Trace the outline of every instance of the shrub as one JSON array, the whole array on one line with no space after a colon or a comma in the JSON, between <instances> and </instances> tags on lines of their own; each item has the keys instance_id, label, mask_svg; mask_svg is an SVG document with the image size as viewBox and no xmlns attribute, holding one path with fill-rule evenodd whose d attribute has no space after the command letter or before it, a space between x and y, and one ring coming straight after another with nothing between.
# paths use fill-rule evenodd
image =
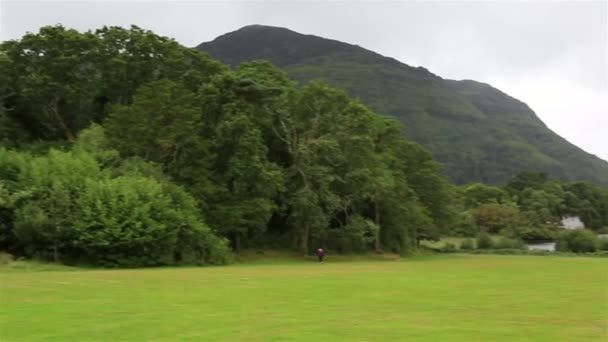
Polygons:
<instances>
[{"instance_id":1,"label":"shrub","mask_svg":"<svg viewBox=\"0 0 608 342\"><path fill-rule=\"evenodd\" d=\"M604 251L608 251L608 238L599 238L599 250Z\"/></svg>"},{"instance_id":2,"label":"shrub","mask_svg":"<svg viewBox=\"0 0 608 342\"><path fill-rule=\"evenodd\" d=\"M5 265L9 264L14 261L14 259L13 255L10 254L5 252L0 252L0 265Z\"/></svg>"},{"instance_id":3,"label":"shrub","mask_svg":"<svg viewBox=\"0 0 608 342\"><path fill-rule=\"evenodd\" d=\"M598 248L599 242L599 238L592 231L585 229L576 229L562 232L559 236L556 242L556 249L559 251L571 251L576 253L580 253L595 252Z\"/></svg>"},{"instance_id":4,"label":"shrub","mask_svg":"<svg viewBox=\"0 0 608 342\"><path fill-rule=\"evenodd\" d=\"M471 250L475 249L474 241L471 239L466 239L461 242L460 250Z\"/></svg>"},{"instance_id":5,"label":"shrub","mask_svg":"<svg viewBox=\"0 0 608 342\"><path fill-rule=\"evenodd\" d=\"M194 199L180 187L170 184L163 184L149 178L138 176L122 176L117 178L98 181L86 181L83 193L77 200L74 227L77 238L74 242L74 246L82 250L91 263L112 267L116 266L127 267L166 265L177 263L196 264L213 264L224 263L229 253L225 241L217 236L202 222Z\"/></svg>"},{"instance_id":6,"label":"shrub","mask_svg":"<svg viewBox=\"0 0 608 342\"><path fill-rule=\"evenodd\" d=\"M478 236L477 241L477 248L480 249L490 249L494 248L494 243L490 236L487 234L483 233Z\"/></svg>"},{"instance_id":7,"label":"shrub","mask_svg":"<svg viewBox=\"0 0 608 342\"><path fill-rule=\"evenodd\" d=\"M479 230L475 222L475 220L471 212L472 211L466 211L459 214L457 218L454 226L452 229L452 233L456 235L456 236L473 237L479 232Z\"/></svg>"},{"instance_id":8,"label":"shrub","mask_svg":"<svg viewBox=\"0 0 608 342\"><path fill-rule=\"evenodd\" d=\"M518 239L510 239L506 237L501 237L497 243L496 244L495 248L500 249L524 249L526 244L522 241Z\"/></svg>"},{"instance_id":9,"label":"shrub","mask_svg":"<svg viewBox=\"0 0 608 342\"><path fill-rule=\"evenodd\" d=\"M543 241L554 240L558 232L557 228L547 225L539 227L531 227L527 226L521 227L514 229L513 234L519 238L528 241Z\"/></svg>"},{"instance_id":10,"label":"shrub","mask_svg":"<svg viewBox=\"0 0 608 342\"><path fill-rule=\"evenodd\" d=\"M444 247L441 248L441 251L447 253L452 253L457 251L457 248L455 244L451 243L447 242Z\"/></svg>"}]
</instances>

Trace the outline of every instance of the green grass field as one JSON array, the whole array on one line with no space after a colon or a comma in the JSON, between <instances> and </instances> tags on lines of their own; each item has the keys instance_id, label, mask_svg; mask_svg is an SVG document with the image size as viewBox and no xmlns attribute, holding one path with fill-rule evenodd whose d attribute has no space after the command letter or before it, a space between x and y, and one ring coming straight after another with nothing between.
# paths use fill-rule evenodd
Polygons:
<instances>
[{"instance_id":1,"label":"green grass field","mask_svg":"<svg viewBox=\"0 0 608 342\"><path fill-rule=\"evenodd\" d=\"M0 341L80 341L103 340L138 341L142 340L253 341L606 341L608 337L608 260L600 258L560 257L448 255L410 258L396 261L367 261L312 263L245 264L222 267L196 268L171 268L132 270L80 270L60 267L39 271L18 267L0 269Z\"/></svg>"}]
</instances>

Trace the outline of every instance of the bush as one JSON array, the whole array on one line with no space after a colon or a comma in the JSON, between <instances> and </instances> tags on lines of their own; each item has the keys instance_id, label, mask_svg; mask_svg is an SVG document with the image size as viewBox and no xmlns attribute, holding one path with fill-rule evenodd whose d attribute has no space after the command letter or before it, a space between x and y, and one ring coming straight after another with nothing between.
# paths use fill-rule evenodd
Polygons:
<instances>
[{"instance_id":1,"label":"bush","mask_svg":"<svg viewBox=\"0 0 608 342\"><path fill-rule=\"evenodd\" d=\"M597 251L600 242L598 237L592 231L585 229L578 229L561 232L556 242L556 251L569 251L577 253L588 253Z\"/></svg>"},{"instance_id":2,"label":"bush","mask_svg":"<svg viewBox=\"0 0 608 342\"><path fill-rule=\"evenodd\" d=\"M0 266L9 264L14 261L14 259L13 255L4 252L0 252Z\"/></svg>"},{"instance_id":3,"label":"bush","mask_svg":"<svg viewBox=\"0 0 608 342\"><path fill-rule=\"evenodd\" d=\"M490 249L494 248L494 243L490 236L487 234L483 233L478 236L477 241L477 248L480 249Z\"/></svg>"},{"instance_id":4,"label":"bush","mask_svg":"<svg viewBox=\"0 0 608 342\"><path fill-rule=\"evenodd\" d=\"M525 249L525 246L526 247L524 242L518 239L510 239L506 237L501 237L497 243L496 242L495 248L500 249Z\"/></svg>"},{"instance_id":5,"label":"bush","mask_svg":"<svg viewBox=\"0 0 608 342\"><path fill-rule=\"evenodd\" d=\"M459 214L457 218L454 226L452 229L452 233L456 235L456 236L473 237L479 232L479 230L475 222L475 219L470 211L466 211Z\"/></svg>"},{"instance_id":6,"label":"bush","mask_svg":"<svg viewBox=\"0 0 608 342\"><path fill-rule=\"evenodd\" d=\"M441 248L441 252L448 253L452 253L457 251L458 250L455 244L451 243L447 242L444 247Z\"/></svg>"},{"instance_id":7,"label":"bush","mask_svg":"<svg viewBox=\"0 0 608 342\"><path fill-rule=\"evenodd\" d=\"M608 238L599 238L599 250L602 251L608 251Z\"/></svg>"},{"instance_id":8,"label":"bush","mask_svg":"<svg viewBox=\"0 0 608 342\"><path fill-rule=\"evenodd\" d=\"M217 236L203 221L198 204L194 198L182 188L166 180L150 177L133 172L113 178L110 173L102 170L98 162L83 149L76 152L63 152L52 150L47 155L33 157L20 168L21 185L29 192L27 200L21 201L14 211L14 235L16 243L25 256L68 263L80 263L112 267L135 267L180 264L215 264L229 262L231 255L226 240ZM5 242L7 238L0 232L0 241ZM0 227L3 220L0 214Z\"/></svg>"},{"instance_id":9,"label":"bush","mask_svg":"<svg viewBox=\"0 0 608 342\"><path fill-rule=\"evenodd\" d=\"M545 241L554 240L559 231L553 226L546 225L539 227L531 227L527 226L521 227L514 229L512 234L523 240L528 241Z\"/></svg>"},{"instance_id":10,"label":"bush","mask_svg":"<svg viewBox=\"0 0 608 342\"><path fill-rule=\"evenodd\" d=\"M225 241L215 235L201 220L195 200L180 187L170 184L163 184L149 178L138 176L122 176L117 178L98 181L89 180L85 184L83 194L77 199L74 223L74 228L77 238L74 242L74 246L82 251L90 262L108 267L133 267L167 265L178 263L192 264L223 263L229 253Z\"/></svg>"},{"instance_id":11,"label":"bush","mask_svg":"<svg viewBox=\"0 0 608 342\"><path fill-rule=\"evenodd\" d=\"M473 240L471 239L466 239L461 242L460 250L471 250L475 249L475 245Z\"/></svg>"}]
</instances>

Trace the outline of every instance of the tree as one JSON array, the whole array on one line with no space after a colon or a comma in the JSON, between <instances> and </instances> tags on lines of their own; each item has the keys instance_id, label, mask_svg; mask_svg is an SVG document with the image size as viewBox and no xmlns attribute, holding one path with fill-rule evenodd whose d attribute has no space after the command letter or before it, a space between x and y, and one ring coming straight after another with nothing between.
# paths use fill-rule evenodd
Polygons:
<instances>
[{"instance_id":1,"label":"tree","mask_svg":"<svg viewBox=\"0 0 608 342\"><path fill-rule=\"evenodd\" d=\"M202 83L209 81L216 74L226 71L227 67L198 51L181 46L173 40L159 36L150 31L133 26L129 29L114 27L104 27L94 32L80 32L58 25L42 27L38 33L28 33L19 40L6 41L0 45L0 79L9 78L10 89L6 91L10 96L1 95L14 112L10 115L36 137L50 140L63 138L72 143L76 141L76 132L94 122L101 122L114 104L130 104L136 91L144 84L163 79L169 79L180 83L191 92L196 92ZM9 65L4 69L3 64Z\"/></svg>"},{"instance_id":2,"label":"tree","mask_svg":"<svg viewBox=\"0 0 608 342\"><path fill-rule=\"evenodd\" d=\"M196 92L203 83L207 83L216 75L229 70L226 66L210 58L204 53L179 45L175 40L155 34L151 31L135 26L128 28L104 27L93 32L101 43L96 55L98 59L98 68L101 73L101 88L96 101L102 110L108 110L112 104L130 104L133 96L142 85L159 80L166 79L179 83L192 92Z\"/></svg>"},{"instance_id":3,"label":"tree","mask_svg":"<svg viewBox=\"0 0 608 342\"><path fill-rule=\"evenodd\" d=\"M512 192L520 192L528 188L538 189L544 185L548 181L549 177L546 173L540 172L525 171L520 173L510 180L505 187L507 191Z\"/></svg>"},{"instance_id":4,"label":"tree","mask_svg":"<svg viewBox=\"0 0 608 342\"><path fill-rule=\"evenodd\" d=\"M283 91L283 85L290 84L281 79L282 75L276 68L264 62L243 64L235 72L219 75L199 90L199 98L204 123L203 136L210 141L211 150L215 158L212 163L213 171L212 182L217 185L216 190L210 198L210 203L207 214L210 223L232 239L235 248L240 249L243 241L259 238L266 230L271 217L277 208L274 199L284 188L284 174L280 167L268 158L270 153L268 146L271 116L269 112Z\"/></svg>"},{"instance_id":5,"label":"tree","mask_svg":"<svg viewBox=\"0 0 608 342\"><path fill-rule=\"evenodd\" d=\"M539 189L527 188L521 192L519 202L519 207L522 211L530 213L530 218L529 222L534 225L540 225L548 223L555 223L560 221L562 210L563 212L563 191L557 194L549 191Z\"/></svg>"},{"instance_id":6,"label":"tree","mask_svg":"<svg viewBox=\"0 0 608 342\"><path fill-rule=\"evenodd\" d=\"M321 83L311 83L298 92L290 92L286 110L275 113L274 128L276 135L282 142L289 161L286 168L288 191L291 195L288 201L290 208L290 217L294 225L293 246L307 252L311 232L316 234L328 226L332 213L343 206L340 197L333 191L332 186L338 179L331 169L339 165L342 158L339 144L330 134L339 122L337 116L350 101L344 93L332 89Z\"/></svg>"},{"instance_id":7,"label":"tree","mask_svg":"<svg viewBox=\"0 0 608 342\"><path fill-rule=\"evenodd\" d=\"M70 247L70 242L73 237L73 224L74 200L70 195L69 191L61 181L57 180L52 183L50 187L44 191L44 196L30 201L16 211L15 233L21 244L23 244L28 254L45 258L50 254L54 262L59 262L62 255L66 249Z\"/></svg>"},{"instance_id":8,"label":"tree","mask_svg":"<svg viewBox=\"0 0 608 342\"><path fill-rule=\"evenodd\" d=\"M241 237L249 235L258 236L265 231L269 220L276 207L273 201L274 196L283 189L283 175L279 167L267 160L268 151L262 139L262 134L249 118L247 112L231 109L216 128L216 137L213 148L218 151L215 166L216 173L212 180L221 185L213 197L210 205L209 218L225 235L233 235L236 250L241 248Z\"/></svg>"},{"instance_id":9,"label":"tree","mask_svg":"<svg viewBox=\"0 0 608 342\"><path fill-rule=\"evenodd\" d=\"M571 182L563 184L563 188L566 193L565 196L564 211L571 215L580 216L581 220L585 223L585 226L593 229L597 229L603 226L608 225L608 221L606 221L608 204L606 193L607 191L589 182Z\"/></svg>"},{"instance_id":10,"label":"tree","mask_svg":"<svg viewBox=\"0 0 608 342\"><path fill-rule=\"evenodd\" d=\"M56 262L60 260L64 254L69 254L73 232L75 200L82 193L85 180L92 177L102 177L102 172L97 163L91 156L84 154L72 155L74 154L52 150L47 155L31 157L26 164L21 164L17 171L19 183L23 190L29 193L27 201L15 209L15 234L20 244L28 255L35 255L45 258L49 257Z\"/></svg>"},{"instance_id":11,"label":"tree","mask_svg":"<svg viewBox=\"0 0 608 342\"><path fill-rule=\"evenodd\" d=\"M509 195L506 191L498 187L478 183L474 183L463 187L461 190L464 196L464 204L466 208L474 208L480 205L490 203L507 204L511 202Z\"/></svg>"},{"instance_id":12,"label":"tree","mask_svg":"<svg viewBox=\"0 0 608 342\"><path fill-rule=\"evenodd\" d=\"M211 152L210 141L202 137L202 132L205 128L202 120L200 108L195 94L180 84L169 80L161 80L142 86L135 95L132 105L115 105L104 123L106 137L111 146L119 151L122 157L138 157L159 164L165 172L180 184L188 185L191 193L200 200L201 207L206 205L205 199L216 190L210 180L211 167L216 156Z\"/></svg>"},{"instance_id":13,"label":"tree","mask_svg":"<svg viewBox=\"0 0 608 342\"><path fill-rule=\"evenodd\" d=\"M503 230L513 228L518 223L519 217L519 211L517 207L507 205L503 205L495 203L487 203L489 204L484 204L473 210L473 215L477 225L490 233L498 233Z\"/></svg>"},{"instance_id":14,"label":"tree","mask_svg":"<svg viewBox=\"0 0 608 342\"><path fill-rule=\"evenodd\" d=\"M354 207L350 209L356 213L358 206L365 206L371 204L373 211L372 215L374 226L371 230L374 234L374 249L379 252L382 248L381 238L383 224L381 219L383 207L387 205L387 199L397 186L398 177L404 180L403 175L398 172L391 172L389 165L392 151L380 137L393 127L386 127L383 121L378 120L372 112L357 101L345 108L342 119L343 123L337 129L338 136L344 157L342 165L336 169L345 183L347 203ZM345 211L348 220L348 210Z\"/></svg>"},{"instance_id":15,"label":"tree","mask_svg":"<svg viewBox=\"0 0 608 342\"><path fill-rule=\"evenodd\" d=\"M76 142L75 132L90 122L93 116L93 103L99 78L98 71L95 67L94 52L98 47L99 41L92 33L82 34L74 30L68 30L59 25L42 27L38 34L28 33L21 40L4 42L0 48L10 61L12 71L9 75L12 86L10 100L17 117L38 136L49 138L63 137L70 142Z\"/></svg>"}]
</instances>

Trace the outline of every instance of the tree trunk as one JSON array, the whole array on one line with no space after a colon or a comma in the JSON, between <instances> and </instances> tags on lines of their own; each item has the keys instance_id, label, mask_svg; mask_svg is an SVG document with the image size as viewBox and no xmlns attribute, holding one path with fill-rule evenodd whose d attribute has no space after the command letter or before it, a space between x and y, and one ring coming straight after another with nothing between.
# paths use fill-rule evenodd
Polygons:
<instances>
[{"instance_id":1,"label":"tree trunk","mask_svg":"<svg viewBox=\"0 0 608 342\"><path fill-rule=\"evenodd\" d=\"M307 254L308 252L308 247L309 233L310 229L308 225L307 223L301 233L299 244L299 247L301 251Z\"/></svg>"},{"instance_id":2,"label":"tree trunk","mask_svg":"<svg viewBox=\"0 0 608 342\"><path fill-rule=\"evenodd\" d=\"M59 257L58 244L57 240L54 240L53 245L53 259L55 263L58 263L59 261Z\"/></svg>"},{"instance_id":3,"label":"tree trunk","mask_svg":"<svg viewBox=\"0 0 608 342\"><path fill-rule=\"evenodd\" d=\"M299 235L294 230L292 240L292 245L291 245L293 250L297 250L299 247Z\"/></svg>"},{"instance_id":4,"label":"tree trunk","mask_svg":"<svg viewBox=\"0 0 608 342\"><path fill-rule=\"evenodd\" d=\"M47 105L46 111L47 117L59 127L68 141L68 142L72 143L76 143L76 138L60 115L58 109L58 99L54 99Z\"/></svg>"},{"instance_id":5,"label":"tree trunk","mask_svg":"<svg viewBox=\"0 0 608 342\"><path fill-rule=\"evenodd\" d=\"M375 249L377 252L381 251L380 238L381 229L380 220L380 210L379 206L378 201L374 201L375 221L377 228L375 239Z\"/></svg>"},{"instance_id":6,"label":"tree trunk","mask_svg":"<svg viewBox=\"0 0 608 342\"><path fill-rule=\"evenodd\" d=\"M240 250L241 252L241 240L239 232L235 232L234 243L235 251L239 252Z\"/></svg>"}]
</instances>

